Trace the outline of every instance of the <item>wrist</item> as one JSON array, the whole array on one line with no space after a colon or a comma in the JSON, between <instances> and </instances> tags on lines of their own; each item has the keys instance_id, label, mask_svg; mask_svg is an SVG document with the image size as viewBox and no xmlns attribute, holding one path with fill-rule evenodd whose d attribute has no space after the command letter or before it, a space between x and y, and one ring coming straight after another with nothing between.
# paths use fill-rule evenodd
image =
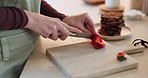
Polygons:
<instances>
[{"instance_id":1,"label":"wrist","mask_svg":"<svg viewBox=\"0 0 148 78\"><path fill-rule=\"evenodd\" d=\"M31 13L32 12L26 11L25 12L28 18L28 22L24 28L30 29L32 27L33 23L33 17Z\"/></svg>"},{"instance_id":2,"label":"wrist","mask_svg":"<svg viewBox=\"0 0 148 78\"><path fill-rule=\"evenodd\" d=\"M67 23L67 18L68 20L69 16L65 16L67 17L64 17L61 21L65 23Z\"/></svg>"}]
</instances>

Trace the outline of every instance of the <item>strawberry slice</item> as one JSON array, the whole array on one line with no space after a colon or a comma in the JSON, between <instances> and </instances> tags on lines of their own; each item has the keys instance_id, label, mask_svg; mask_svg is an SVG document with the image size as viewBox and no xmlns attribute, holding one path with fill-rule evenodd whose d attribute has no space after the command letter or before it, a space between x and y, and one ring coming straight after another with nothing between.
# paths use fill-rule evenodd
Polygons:
<instances>
[{"instance_id":1,"label":"strawberry slice","mask_svg":"<svg viewBox=\"0 0 148 78\"><path fill-rule=\"evenodd\" d=\"M98 49L106 47L105 46L105 45L102 40L102 39L99 34L94 34L92 38L92 44L94 47L94 48Z\"/></svg>"}]
</instances>

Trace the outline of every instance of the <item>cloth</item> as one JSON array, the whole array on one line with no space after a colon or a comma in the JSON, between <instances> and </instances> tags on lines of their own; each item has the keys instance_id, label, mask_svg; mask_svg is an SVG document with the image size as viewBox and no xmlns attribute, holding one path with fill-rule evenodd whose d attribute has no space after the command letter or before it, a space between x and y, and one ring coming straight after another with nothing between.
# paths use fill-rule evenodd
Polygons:
<instances>
[{"instance_id":1,"label":"cloth","mask_svg":"<svg viewBox=\"0 0 148 78\"><path fill-rule=\"evenodd\" d=\"M51 8L53 7L49 5L46 1L42 0L41 3L41 14L51 17L59 18L61 20L66 17L66 15L61 13L56 10L57 9Z\"/></svg>"},{"instance_id":2,"label":"cloth","mask_svg":"<svg viewBox=\"0 0 148 78\"><path fill-rule=\"evenodd\" d=\"M6 30L17 29L22 28L27 24L28 20L28 19L24 11L21 9L14 7L2 7L1 5L0 9L1 13L0 11L1 18L0 16L0 30Z\"/></svg>"}]
</instances>

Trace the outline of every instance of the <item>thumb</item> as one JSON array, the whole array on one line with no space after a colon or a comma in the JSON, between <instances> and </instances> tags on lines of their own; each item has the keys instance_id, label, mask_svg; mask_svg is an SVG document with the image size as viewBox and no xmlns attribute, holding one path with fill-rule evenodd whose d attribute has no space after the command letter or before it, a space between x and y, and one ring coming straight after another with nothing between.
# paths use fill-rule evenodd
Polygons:
<instances>
[{"instance_id":1,"label":"thumb","mask_svg":"<svg viewBox=\"0 0 148 78\"><path fill-rule=\"evenodd\" d=\"M82 31L74 27L70 26L66 24L64 24L64 26L68 31L78 33L82 33Z\"/></svg>"}]
</instances>

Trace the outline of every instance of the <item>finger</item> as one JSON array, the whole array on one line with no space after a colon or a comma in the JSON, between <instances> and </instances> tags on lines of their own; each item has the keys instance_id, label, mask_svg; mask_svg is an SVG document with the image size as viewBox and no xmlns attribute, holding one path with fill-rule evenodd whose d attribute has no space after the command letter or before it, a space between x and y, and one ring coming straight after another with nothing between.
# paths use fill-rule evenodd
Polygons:
<instances>
[{"instance_id":1,"label":"finger","mask_svg":"<svg viewBox=\"0 0 148 78\"><path fill-rule=\"evenodd\" d=\"M92 20L86 12L84 15L85 20L84 21L84 25L86 28L87 29L93 34L96 34L95 27L95 25Z\"/></svg>"},{"instance_id":2,"label":"finger","mask_svg":"<svg viewBox=\"0 0 148 78\"><path fill-rule=\"evenodd\" d=\"M90 24L86 25L86 27L92 34L96 34L97 32L96 33L94 25L88 25Z\"/></svg>"},{"instance_id":3,"label":"finger","mask_svg":"<svg viewBox=\"0 0 148 78\"><path fill-rule=\"evenodd\" d=\"M58 39L58 30L56 26L53 26L53 30L52 30L50 35L47 37L54 40L56 40Z\"/></svg>"},{"instance_id":4,"label":"finger","mask_svg":"<svg viewBox=\"0 0 148 78\"><path fill-rule=\"evenodd\" d=\"M83 33L84 32L74 27L67 27L67 29L71 32L79 33Z\"/></svg>"},{"instance_id":5,"label":"finger","mask_svg":"<svg viewBox=\"0 0 148 78\"><path fill-rule=\"evenodd\" d=\"M91 34L91 33L88 29L83 26L83 28L81 29L83 32Z\"/></svg>"},{"instance_id":6,"label":"finger","mask_svg":"<svg viewBox=\"0 0 148 78\"><path fill-rule=\"evenodd\" d=\"M50 36L51 32L51 31L48 30L48 28L43 29L45 30L41 30L40 35L41 35L45 38L48 38Z\"/></svg>"},{"instance_id":7,"label":"finger","mask_svg":"<svg viewBox=\"0 0 148 78\"><path fill-rule=\"evenodd\" d=\"M64 24L64 26L68 31L78 33L82 33L82 31L74 27L70 26L66 24Z\"/></svg>"},{"instance_id":8,"label":"finger","mask_svg":"<svg viewBox=\"0 0 148 78\"><path fill-rule=\"evenodd\" d=\"M91 32L92 34L96 34L97 33L95 29L95 25L92 21L91 19L90 22L87 27L88 27L88 28Z\"/></svg>"},{"instance_id":9,"label":"finger","mask_svg":"<svg viewBox=\"0 0 148 78\"><path fill-rule=\"evenodd\" d=\"M62 40L65 40L70 34L70 33L65 27L65 30L59 32L63 35L60 35L58 38Z\"/></svg>"},{"instance_id":10,"label":"finger","mask_svg":"<svg viewBox=\"0 0 148 78\"><path fill-rule=\"evenodd\" d=\"M61 35L57 37L60 38L61 40L65 40L70 34L70 30L69 32L64 26L60 26L58 30L60 34L61 32Z\"/></svg>"},{"instance_id":11,"label":"finger","mask_svg":"<svg viewBox=\"0 0 148 78\"><path fill-rule=\"evenodd\" d=\"M64 35L57 37L62 40L64 40L70 35L65 36L67 35Z\"/></svg>"},{"instance_id":12,"label":"finger","mask_svg":"<svg viewBox=\"0 0 148 78\"><path fill-rule=\"evenodd\" d=\"M57 40L58 38L58 32L57 31L53 31L53 32L48 38L52 39L53 40Z\"/></svg>"}]
</instances>

